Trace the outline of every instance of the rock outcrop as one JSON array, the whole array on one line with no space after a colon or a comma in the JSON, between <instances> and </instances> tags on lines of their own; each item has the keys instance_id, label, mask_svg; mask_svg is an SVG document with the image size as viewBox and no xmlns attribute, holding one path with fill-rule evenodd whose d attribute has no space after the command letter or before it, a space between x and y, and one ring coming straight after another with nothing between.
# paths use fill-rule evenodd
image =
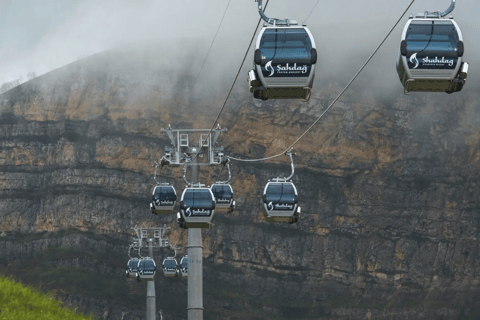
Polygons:
<instances>
[{"instance_id":1,"label":"rock outcrop","mask_svg":"<svg viewBox=\"0 0 480 320\"><path fill-rule=\"evenodd\" d=\"M295 146L295 181L303 214L298 224L267 224L261 212L261 194L267 180L290 172L288 157L255 163L233 162L232 171L237 210L230 214L216 214L213 229L204 230L204 314L210 319L478 319L480 310L476 297L480 295L479 208L480 109L478 92L466 90L451 96L427 94L394 97L387 102L357 88L348 92L313 130ZM179 90L177 84L192 81L189 74L179 69L165 77L163 66L131 61L128 52L108 52L86 58L35 79L0 95L0 272L55 292L64 303L101 318L118 320L125 311L124 320L144 318L145 285L125 280L124 267L128 259L127 246L132 237L131 226L171 226L169 241L180 246L186 245L186 231L178 229L173 215L154 216L148 211L154 161L158 161L168 140L159 130L171 124L173 128L209 128L217 111L189 100L187 90ZM301 135L341 90L333 85L315 91L309 103L277 101L256 102L246 93L234 94L219 122L230 130L219 139L229 155L253 159L281 153ZM157 277L157 306L171 319L186 319L186 280ZM179 190L184 187L180 168L165 168L161 175ZM219 168L201 168L200 180L208 184L226 173ZM172 252L157 251L157 264Z\"/></svg>"}]
</instances>

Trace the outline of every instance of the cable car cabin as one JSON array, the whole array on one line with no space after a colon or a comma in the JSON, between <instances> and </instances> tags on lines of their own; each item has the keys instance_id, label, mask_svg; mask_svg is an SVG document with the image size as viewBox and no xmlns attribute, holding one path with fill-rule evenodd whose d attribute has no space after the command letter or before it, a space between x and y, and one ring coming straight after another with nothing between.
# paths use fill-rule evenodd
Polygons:
<instances>
[{"instance_id":1,"label":"cable car cabin","mask_svg":"<svg viewBox=\"0 0 480 320\"><path fill-rule=\"evenodd\" d=\"M163 260L163 268L164 276L169 277L174 277L178 276L179 271L178 270L178 265L176 259L174 259L173 257L169 257Z\"/></svg>"},{"instance_id":2,"label":"cable car cabin","mask_svg":"<svg viewBox=\"0 0 480 320\"><path fill-rule=\"evenodd\" d=\"M180 268L182 277L188 277L188 255L187 255L183 257L182 258L180 264Z\"/></svg>"},{"instance_id":3,"label":"cable car cabin","mask_svg":"<svg viewBox=\"0 0 480 320\"><path fill-rule=\"evenodd\" d=\"M292 182L268 182L265 187L263 196L264 214L268 222L285 222L294 223L298 222L301 208L298 205L298 197L296 188Z\"/></svg>"},{"instance_id":4,"label":"cable car cabin","mask_svg":"<svg viewBox=\"0 0 480 320\"><path fill-rule=\"evenodd\" d=\"M138 270L138 267L139 259L135 258L131 258L127 263L126 274L127 278L135 278Z\"/></svg>"},{"instance_id":5,"label":"cable car cabin","mask_svg":"<svg viewBox=\"0 0 480 320\"><path fill-rule=\"evenodd\" d=\"M152 201L150 205L151 212L154 214L163 213L167 214L172 213L176 202L176 192L174 187L170 185L157 185L154 189L152 195Z\"/></svg>"},{"instance_id":6,"label":"cable car cabin","mask_svg":"<svg viewBox=\"0 0 480 320\"><path fill-rule=\"evenodd\" d=\"M272 99L309 99L315 75L315 67L317 60L317 53L314 39L311 33L306 26L270 26L265 27L261 30L256 43L256 48L254 56L254 69L248 72L248 80L250 91L254 94L254 98L265 100Z\"/></svg>"},{"instance_id":7,"label":"cable car cabin","mask_svg":"<svg viewBox=\"0 0 480 320\"><path fill-rule=\"evenodd\" d=\"M143 258L139 260L137 274L136 272L137 279L138 281L145 280L154 280L154 278L156 271L156 265L154 260L150 258L146 257L148 258Z\"/></svg>"},{"instance_id":8,"label":"cable car cabin","mask_svg":"<svg viewBox=\"0 0 480 320\"><path fill-rule=\"evenodd\" d=\"M412 18L407 22L402 35L402 39L399 56L397 63L397 71L401 82L405 89L405 93L412 92L444 92L451 93L461 91L466 81L468 69L468 63L463 62L464 47L462 34L459 27L453 19L428 18Z\"/></svg>"},{"instance_id":9,"label":"cable car cabin","mask_svg":"<svg viewBox=\"0 0 480 320\"><path fill-rule=\"evenodd\" d=\"M187 228L209 228L214 215L215 203L215 199L211 190L208 188L189 187L184 190L181 198L180 211L177 215L180 227Z\"/></svg>"},{"instance_id":10,"label":"cable car cabin","mask_svg":"<svg viewBox=\"0 0 480 320\"><path fill-rule=\"evenodd\" d=\"M233 199L233 190L230 184L216 183L210 187L215 199L215 209L218 211L222 211L233 212L235 206L235 202Z\"/></svg>"}]
</instances>

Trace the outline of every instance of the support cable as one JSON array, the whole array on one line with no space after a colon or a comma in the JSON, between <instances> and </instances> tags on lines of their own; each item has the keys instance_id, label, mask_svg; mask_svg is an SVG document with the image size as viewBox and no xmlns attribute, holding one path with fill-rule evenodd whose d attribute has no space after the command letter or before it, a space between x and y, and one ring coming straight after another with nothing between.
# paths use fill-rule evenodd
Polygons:
<instances>
[{"instance_id":1,"label":"support cable","mask_svg":"<svg viewBox=\"0 0 480 320\"><path fill-rule=\"evenodd\" d=\"M223 103L223 105L218 114L208 134L207 133L207 138L211 134L219 118L225 107L229 97L232 91L240 73L242 69L244 63L247 57L258 30L258 26L259 27L262 20L262 18L260 18L249 45L242 62L236 76L228 93ZM203 144L207 141L206 137L204 141L202 138L202 142L200 147L197 153L193 156L192 161L196 159L202 148L207 146ZM264 11L268 5L269 0L267 0L265 7Z\"/></svg>"},{"instance_id":2,"label":"support cable","mask_svg":"<svg viewBox=\"0 0 480 320\"><path fill-rule=\"evenodd\" d=\"M192 92L194 88L206 62L210 52L213 46L215 40L217 36L224 19L228 9L231 0L229 0L221 20L211 44L206 56L200 69L199 73L198 73L192 88Z\"/></svg>"},{"instance_id":3,"label":"support cable","mask_svg":"<svg viewBox=\"0 0 480 320\"><path fill-rule=\"evenodd\" d=\"M325 110L306 131L290 146L283 152L276 155L264 158L258 159L242 159L226 156L228 158L234 160L248 162L254 162L267 160L278 157L291 151L294 146L315 126L339 99L350 86L371 60L387 39L410 8L416 0L412 0L411 2L391 29L386 36L360 69L346 86L339 94L334 100Z\"/></svg>"},{"instance_id":4,"label":"support cable","mask_svg":"<svg viewBox=\"0 0 480 320\"><path fill-rule=\"evenodd\" d=\"M306 18L303 22L303 24L306 23L306 22L310 16L313 12L320 1L320 0L317 1L317 2L310 12Z\"/></svg>"}]
</instances>

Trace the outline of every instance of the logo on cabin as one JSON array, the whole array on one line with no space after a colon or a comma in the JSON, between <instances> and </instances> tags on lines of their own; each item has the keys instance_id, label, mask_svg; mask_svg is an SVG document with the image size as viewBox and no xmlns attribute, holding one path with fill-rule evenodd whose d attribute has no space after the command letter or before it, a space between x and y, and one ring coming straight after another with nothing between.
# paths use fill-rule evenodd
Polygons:
<instances>
[{"instance_id":1,"label":"logo on cabin","mask_svg":"<svg viewBox=\"0 0 480 320\"><path fill-rule=\"evenodd\" d=\"M194 210L196 209L192 210L192 214L197 215L208 215L212 212L210 210L200 209L198 209Z\"/></svg>"},{"instance_id":2,"label":"logo on cabin","mask_svg":"<svg viewBox=\"0 0 480 320\"><path fill-rule=\"evenodd\" d=\"M269 77L273 76L276 71L279 74L306 74L308 70L308 66L307 65L297 66L297 63L294 63L293 66L288 63L284 66L280 64L276 65L276 70L272 65L272 60L268 62L267 62L265 66L265 70L271 73L267 76Z\"/></svg>"},{"instance_id":3,"label":"logo on cabin","mask_svg":"<svg viewBox=\"0 0 480 320\"><path fill-rule=\"evenodd\" d=\"M269 61L265 66L265 68L266 70L271 72L269 76L269 77L273 75L275 71L272 65L272 61Z\"/></svg>"},{"instance_id":4,"label":"logo on cabin","mask_svg":"<svg viewBox=\"0 0 480 320\"><path fill-rule=\"evenodd\" d=\"M453 59L446 59L444 56L440 58L437 55L433 58L429 58L429 56L427 56L423 58L419 61L417 57L418 53L414 53L409 59L410 63L415 65L412 69L415 69L419 67L421 61L422 65L422 66L429 67L443 67L447 66L451 67L454 66L455 60Z\"/></svg>"},{"instance_id":5,"label":"logo on cabin","mask_svg":"<svg viewBox=\"0 0 480 320\"><path fill-rule=\"evenodd\" d=\"M272 210L292 210L294 207L294 205L288 204L283 204L279 203L273 204L273 202L272 201L267 204L267 210L271 211Z\"/></svg>"},{"instance_id":6,"label":"logo on cabin","mask_svg":"<svg viewBox=\"0 0 480 320\"><path fill-rule=\"evenodd\" d=\"M211 214L211 210L199 209L191 209L189 206L186 210L185 208L185 216L189 217L191 215L209 215Z\"/></svg>"},{"instance_id":7,"label":"logo on cabin","mask_svg":"<svg viewBox=\"0 0 480 320\"><path fill-rule=\"evenodd\" d=\"M157 207L159 205L173 205L174 203L173 201L169 200L157 200L156 203Z\"/></svg>"},{"instance_id":8,"label":"logo on cabin","mask_svg":"<svg viewBox=\"0 0 480 320\"><path fill-rule=\"evenodd\" d=\"M273 205L272 201L267 204L267 209L269 210L273 210Z\"/></svg>"},{"instance_id":9,"label":"logo on cabin","mask_svg":"<svg viewBox=\"0 0 480 320\"><path fill-rule=\"evenodd\" d=\"M416 65L412 68L415 69L419 66L419 62L417 58L416 59L417 53L414 53L410 58L410 63L414 64Z\"/></svg>"}]
</instances>

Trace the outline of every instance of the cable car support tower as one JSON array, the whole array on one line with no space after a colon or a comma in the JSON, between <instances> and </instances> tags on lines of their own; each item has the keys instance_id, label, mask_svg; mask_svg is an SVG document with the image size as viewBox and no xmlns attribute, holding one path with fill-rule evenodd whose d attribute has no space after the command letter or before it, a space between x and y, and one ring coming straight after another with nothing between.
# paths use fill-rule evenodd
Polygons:
<instances>
[{"instance_id":1,"label":"cable car support tower","mask_svg":"<svg viewBox=\"0 0 480 320\"><path fill-rule=\"evenodd\" d=\"M164 157L168 162L170 166L175 166L184 165L184 179L187 186L202 187L198 180L198 166L203 165L216 165L224 163L225 159L224 151L223 147L216 145L220 133L227 131L227 128L222 128L218 125L216 129L172 129L170 125L167 129L160 130L168 135L172 146L165 147L165 152ZM188 227L188 233L187 254L189 258L188 265L188 300L187 304L188 316L188 320L203 320L203 245L201 231L201 227ZM186 177L186 166L191 167L190 181ZM192 135L199 135L198 145L193 143Z\"/></svg>"},{"instance_id":2,"label":"cable car support tower","mask_svg":"<svg viewBox=\"0 0 480 320\"><path fill-rule=\"evenodd\" d=\"M164 226L163 227L143 228L138 228L136 225L133 229L136 235L133 241L134 246L138 245L139 253L142 247L148 247L149 251L149 257L153 260L153 251L154 247L163 248L170 247L168 240L165 235L165 232L171 228ZM147 291L146 302L147 320L156 320L156 302L155 281L147 281ZM130 254L130 248L129 251Z\"/></svg>"}]
</instances>

